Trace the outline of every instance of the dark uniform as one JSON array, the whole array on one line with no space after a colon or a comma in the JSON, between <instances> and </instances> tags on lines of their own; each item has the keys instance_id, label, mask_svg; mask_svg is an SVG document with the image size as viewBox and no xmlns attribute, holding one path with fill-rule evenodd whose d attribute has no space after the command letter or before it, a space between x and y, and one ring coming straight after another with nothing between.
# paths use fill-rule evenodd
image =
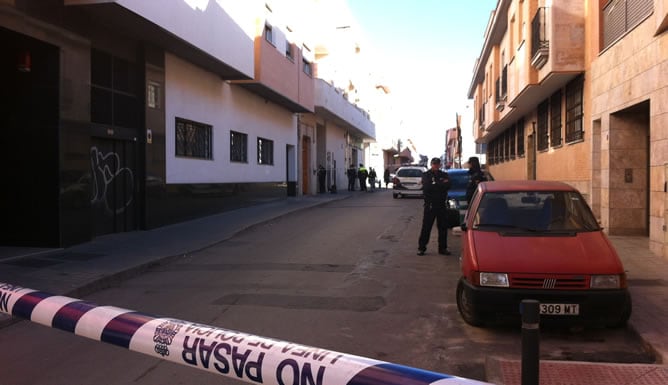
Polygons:
<instances>
[{"instance_id":1,"label":"dark uniform","mask_svg":"<svg viewBox=\"0 0 668 385\"><path fill-rule=\"evenodd\" d=\"M447 173L440 170L440 158L433 158L431 161L432 168L422 174L422 180L424 203L423 221L418 246L418 255L424 255L429 239L434 220L437 222L438 236L438 245L440 254L451 255L447 248L447 230L446 215L448 191L450 187L450 181Z\"/></svg>"}]
</instances>

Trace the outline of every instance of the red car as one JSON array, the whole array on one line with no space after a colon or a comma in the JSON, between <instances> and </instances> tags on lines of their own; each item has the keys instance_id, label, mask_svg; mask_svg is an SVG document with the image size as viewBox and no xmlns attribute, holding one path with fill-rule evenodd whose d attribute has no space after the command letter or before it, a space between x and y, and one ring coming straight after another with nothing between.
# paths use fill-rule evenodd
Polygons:
<instances>
[{"instance_id":1,"label":"red car","mask_svg":"<svg viewBox=\"0 0 668 385\"><path fill-rule=\"evenodd\" d=\"M466 323L476 326L508 319L520 319L520 304L523 299L533 299L540 302L541 321L553 319L593 323L614 327L624 326L629 318L632 306L624 268L615 249L596 220L586 201L576 189L565 183L550 181L494 181L480 183L465 217L462 232L461 276L456 293L458 309Z\"/></svg>"}]
</instances>

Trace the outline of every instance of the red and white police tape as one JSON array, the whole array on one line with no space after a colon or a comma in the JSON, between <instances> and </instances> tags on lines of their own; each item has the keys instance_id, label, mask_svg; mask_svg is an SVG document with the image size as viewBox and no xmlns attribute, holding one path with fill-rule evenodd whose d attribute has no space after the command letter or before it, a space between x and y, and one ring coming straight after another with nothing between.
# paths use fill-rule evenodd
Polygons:
<instances>
[{"instance_id":1,"label":"red and white police tape","mask_svg":"<svg viewBox=\"0 0 668 385\"><path fill-rule=\"evenodd\" d=\"M119 346L154 357L248 382L275 385L416 385L486 384L477 381L376 360L272 339L206 325L170 318L160 318L134 311L111 306L101 306L78 299L61 296L0 282L0 312L73 333L77 335Z\"/></svg>"}]
</instances>

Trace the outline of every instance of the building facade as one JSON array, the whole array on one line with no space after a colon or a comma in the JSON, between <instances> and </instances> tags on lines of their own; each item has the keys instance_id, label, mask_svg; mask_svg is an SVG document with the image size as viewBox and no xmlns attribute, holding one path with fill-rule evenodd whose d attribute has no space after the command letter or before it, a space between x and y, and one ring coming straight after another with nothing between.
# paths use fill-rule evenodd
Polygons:
<instances>
[{"instance_id":1,"label":"building facade","mask_svg":"<svg viewBox=\"0 0 668 385\"><path fill-rule=\"evenodd\" d=\"M586 2L571 0L500 0L490 19L480 57L476 64L469 94L475 105L473 133L476 143L486 145L487 165L496 179L540 179L564 181L579 189L589 202L604 228L610 235L647 235L652 251L668 258L666 189L668 156L665 128L668 117L668 77L668 0L605 0Z\"/></svg>"},{"instance_id":2,"label":"building facade","mask_svg":"<svg viewBox=\"0 0 668 385\"><path fill-rule=\"evenodd\" d=\"M326 134L318 137L315 123L309 131L307 120L318 122L317 107L328 106L328 100L318 102L312 44L300 34L300 19L277 17L289 2L273 4L263 1L210 1L202 6L183 0L146 1L138 0L0 0L0 39L9 54L1 57L0 125L6 133L2 158L11 188L3 188L1 206L10 230L0 235L0 246L65 247L110 233L148 229L274 199L316 192L312 170L318 157L327 158ZM353 113L351 118L343 106L337 117L366 138L374 137L373 124L367 115Z\"/></svg>"}]
</instances>

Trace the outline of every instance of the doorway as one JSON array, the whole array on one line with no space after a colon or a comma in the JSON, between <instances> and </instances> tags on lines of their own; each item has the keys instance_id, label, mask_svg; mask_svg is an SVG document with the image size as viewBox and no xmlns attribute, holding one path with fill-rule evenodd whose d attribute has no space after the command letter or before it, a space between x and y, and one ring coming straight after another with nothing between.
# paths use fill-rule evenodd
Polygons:
<instances>
[{"instance_id":1,"label":"doorway","mask_svg":"<svg viewBox=\"0 0 668 385\"><path fill-rule=\"evenodd\" d=\"M60 57L58 47L0 27L0 44L5 52L0 57L0 125L4 143L0 156L0 162L4 169L3 187L0 194L0 211L7 226L0 234L0 244L11 246L60 247L59 208L60 165L59 148L59 89Z\"/></svg>"},{"instance_id":2,"label":"doorway","mask_svg":"<svg viewBox=\"0 0 668 385\"><path fill-rule=\"evenodd\" d=\"M301 155L301 161L302 165L301 169L302 193L304 195L308 195L309 193L310 177L309 173L310 167L310 148L311 138L307 136L302 136Z\"/></svg>"},{"instance_id":3,"label":"doorway","mask_svg":"<svg viewBox=\"0 0 668 385\"><path fill-rule=\"evenodd\" d=\"M609 167L607 171L609 180L608 227L610 235L633 235L648 236L650 227L649 194L649 171L650 149L649 142L650 106L649 101L645 101L610 115L609 130L606 137L609 138Z\"/></svg>"}]
</instances>

